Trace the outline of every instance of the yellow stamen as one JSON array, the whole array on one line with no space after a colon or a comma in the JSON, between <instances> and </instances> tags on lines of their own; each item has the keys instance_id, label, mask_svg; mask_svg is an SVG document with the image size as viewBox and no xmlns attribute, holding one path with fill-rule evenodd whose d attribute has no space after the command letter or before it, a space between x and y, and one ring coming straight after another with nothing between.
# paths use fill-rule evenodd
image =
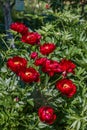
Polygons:
<instances>
[{"instance_id":1,"label":"yellow stamen","mask_svg":"<svg viewBox=\"0 0 87 130\"><path fill-rule=\"evenodd\" d=\"M33 74L30 72L26 72L26 76L31 76Z\"/></svg>"},{"instance_id":2,"label":"yellow stamen","mask_svg":"<svg viewBox=\"0 0 87 130\"><path fill-rule=\"evenodd\" d=\"M69 85L68 84L64 84L63 87L64 88L69 88Z\"/></svg>"},{"instance_id":3,"label":"yellow stamen","mask_svg":"<svg viewBox=\"0 0 87 130\"><path fill-rule=\"evenodd\" d=\"M18 61L13 63L16 65L20 64L22 64Z\"/></svg>"}]
</instances>

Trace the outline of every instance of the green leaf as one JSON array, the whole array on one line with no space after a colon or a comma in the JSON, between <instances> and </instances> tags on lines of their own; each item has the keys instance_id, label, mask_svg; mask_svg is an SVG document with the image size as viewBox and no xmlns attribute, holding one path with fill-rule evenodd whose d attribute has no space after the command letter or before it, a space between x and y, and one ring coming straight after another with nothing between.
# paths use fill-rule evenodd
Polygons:
<instances>
[{"instance_id":1,"label":"green leaf","mask_svg":"<svg viewBox=\"0 0 87 130\"><path fill-rule=\"evenodd\" d=\"M76 130L80 130L81 126L81 121L78 121L77 125Z\"/></svg>"},{"instance_id":2,"label":"green leaf","mask_svg":"<svg viewBox=\"0 0 87 130\"><path fill-rule=\"evenodd\" d=\"M39 128L44 128L48 126L47 124L40 122L38 125Z\"/></svg>"},{"instance_id":3,"label":"green leaf","mask_svg":"<svg viewBox=\"0 0 87 130\"><path fill-rule=\"evenodd\" d=\"M34 106L34 100L32 99L27 99L27 101L33 108Z\"/></svg>"}]
</instances>

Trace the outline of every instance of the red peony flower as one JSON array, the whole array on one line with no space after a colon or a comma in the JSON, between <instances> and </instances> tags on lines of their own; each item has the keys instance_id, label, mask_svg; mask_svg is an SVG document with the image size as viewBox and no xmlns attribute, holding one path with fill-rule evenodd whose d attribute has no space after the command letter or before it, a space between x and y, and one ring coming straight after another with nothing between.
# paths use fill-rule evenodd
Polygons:
<instances>
[{"instance_id":1,"label":"red peony flower","mask_svg":"<svg viewBox=\"0 0 87 130\"><path fill-rule=\"evenodd\" d=\"M33 68L32 67L28 68L24 69L26 70L20 71L19 75L20 77L23 81L28 83L37 82L40 80L39 77L40 76L39 73Z\"/></svg>"},{"instance_id":2,"label":"red peony flower","mask_svg":"<svg viewBox=\"0 0 87 130\"><path fill-rule=\"evenodd\" d=\"M41 54L46 55L50 54L51 53L55 50L56 47L55 44L51 43L46 43L40 46L40 50Z\"/></svg>"},{"instance_id":3,"label":"red peony flower","mask_svg":"<svg viewBox=\"0 0 87 130\"><path fill-rule=\"evenodd\" d=\"M38 57L38 53L36 52L32 52L30 55L31 58L34 59Z\"/></svg>"},{"instance_id":4,"label":"red peony flower","mask_svg":"<svg viewBox=\"0 0 87 130\"><path fill-rule=\"evenodd\" d=\"M12 58L9 58L7 62L7 67L11 69L11 70L17 74L19 73L19 71L24 69L25 67L26 69L27 64L27 60L21 57L17 56L16 56Z\"/></svg>"},{"instance_id":5,"label":"red peony flower","mask_svg":"<svg viewBox=\"0 0 87 130\"><path fill-rule=\"evenodd\" d=\"M28 32L27 34L23 35L21 39L23 43L24 42L32 45L39 44L40 43L41 35L36 32Z\"/></svg>"},{"instance_id":6,"label":"red peony flower","mask_svg":"<svg viewBox=\"0 0 87 130\"><path fill-rule=\"evenodd\" d=\"M46 4L45 8L48 9L50 8L50 5L48 4Z\"/></svg>"},{"instance_id":7,"label":"red peony flower","mask_svg":"<svg viewBox=\"0 0 87 130\"><path fill-rule=\"evenodd\" d=\"M64 59L63 58L61 62L60 63L60 68L62 73L63 71L63 76L66 76L67 73L74 73L74 68L75 70L76 66L72 61Z\"/></svg>"},{"instance_id":8,"label":"red peony flower","mask_svg":"<svg viewBox=\"0 0 87 130\"><path fill-rule=\"evenodd\" d=\"M19 100L18 96L17 98L16 96L14 99L15 102L18 102Z\"/></svg>"},{"instance_id":9,"label":"red peony flower","mask_svg":"<svg viewBox=\"0 0 87 130\"><path fill-rule=\"evenodd\" d=\"M61 93L65 95L69 98L71 98L76 92L76 87L71 80L67 79L61 79L63 80L59 80L56 84L56 87Z\"/></svg>"},{"instance_id":10,"label":"red peony flower","mask_svg":"<svg viewBox=\"0 0 87 130\"><path fill-rule=\"evenodd\" d=\"M34 64L37 66L42 66L45 62L47 59L48 58L42 57L40 58L38 58L36 59Z\"/></svg>"},{"instance_id":11,"label":"red peony flower","mask_svg":"<svg viewBox=\"0 0 87 130\"><path fill-rule=\"evenodd\" d=\"M48 106L43 106L39 108L38 113L40 120L45 123L49 124L53 124L56 119L56 114L54 114L54 112L53 108L52 108Z\"/></svg>"},{"instance_id":12,"label":"red peony flower","mask_svg":"<svg viewBox=\"0 0 87 130\"><path fill-rule=\"evenodd\" d=\"M44 63L42 67L42 71L49 74L49 76L52 76L56 73L60 73L59 63L56 61L51 60L47 59L45 63Z\"/></svg>"},{"instance_id":13,"label":"red peony flower","mask_svg":"<svg viewBox=\"0 0 87 130\"><path fill-rule=\"evenodd\" d=\"M18 32L19 33L23 35L27 33L28 33L28 29L23 23L15 22L16 23L12 23L10 26L11 29Z\"/></svg>"}]
</instances>

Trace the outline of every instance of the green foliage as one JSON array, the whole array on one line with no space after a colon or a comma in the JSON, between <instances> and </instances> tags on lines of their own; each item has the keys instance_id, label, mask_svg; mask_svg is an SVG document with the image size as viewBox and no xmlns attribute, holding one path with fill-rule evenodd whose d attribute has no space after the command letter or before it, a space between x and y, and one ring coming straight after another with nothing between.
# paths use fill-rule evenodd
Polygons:
<instances>
[{"instance_id":1,"label":"green foliage","mask_svg":"<svg viewBox=\"0 0 87 130\"><path fill-rule=\"evenodd\" d=\"M56 59L59 60L59 58L66 57L69 59L71 59L77 64L77 68L75 73L74 82L77 84L78 88L76 97L71 101L65 102L64 110L64 112L66 108L66 116L65 116L68 126L66 126L66 129L68 130L72 129L73 130L86 130L87 126L87 113L86 115L87 107L87 61L87 47L86 49L87 43L87 30L86 25L87 27L87 22L84 20L79 20L79 16L74 16L74 14L70 14L69 12L64 12L66 13L57 13L56 15L56 19L52 24L48 23L40 29L39 30L40 33L44 36L44 40L47 42L55 42L57 46L57 50L55 53L56 57L52 59ZM58 106L60 106L60 104L56 104ZM56 101L55 102L51 105L55 104ZM62 103L63 104L62 100L60 100ZM59 109L61 110L62 109L63 111L63 108ZM58 103L58 101L56 102ZM55 101L55 98L54 99ZM57 98L56 99L57 101Z\"/></svg>"}]
</instances>

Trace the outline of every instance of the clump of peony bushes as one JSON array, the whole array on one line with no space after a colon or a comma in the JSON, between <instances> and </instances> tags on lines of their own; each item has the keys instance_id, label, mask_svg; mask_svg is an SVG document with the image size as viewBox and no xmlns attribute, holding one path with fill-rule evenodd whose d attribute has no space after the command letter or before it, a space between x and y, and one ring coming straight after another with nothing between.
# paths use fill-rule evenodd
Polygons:
<instances>
[{"instance_id":1,"label":"clump of peony bushes","mask_svg":"<svg viewBox=\"0 0 87 130\"><path fill-rule=\"evenodd\" d=\"M82 67L78 65L80 57L80 52L76 53L76 58L73 52L76 48L72 49L73 45L58 45L56 41L51 40L50 36L43 35L44 31L47 33L46 30L41 30L42 35L37 32L32 32L27 26L22 23L16 22L11 24L10 28L14 38L14 46L10 45L6 43L3 37L1 39L5 44L7 48L4 53L2 50L1 61L1 69L0 86L1 84L0 91L1 98L0 101L0 125L2 130L9 130L7 129L16 130L22 129L25 130L64 130L86 130L87 123L86 122L86 115L84 114L86 111L86 102L87 98L86 91L87 91L86 86L86 80L84 79L86 75L86 71ZM58 34L59 39L63 40L63 35ZM69 52L71 47L73 56ZM81 51L80 46L77 50ZM11 43L12 45L12 41L8 41ZM84 100L81 98L84 97ZM80 125L83 124L83 127Z\"/></svg>"}]
</instances>

